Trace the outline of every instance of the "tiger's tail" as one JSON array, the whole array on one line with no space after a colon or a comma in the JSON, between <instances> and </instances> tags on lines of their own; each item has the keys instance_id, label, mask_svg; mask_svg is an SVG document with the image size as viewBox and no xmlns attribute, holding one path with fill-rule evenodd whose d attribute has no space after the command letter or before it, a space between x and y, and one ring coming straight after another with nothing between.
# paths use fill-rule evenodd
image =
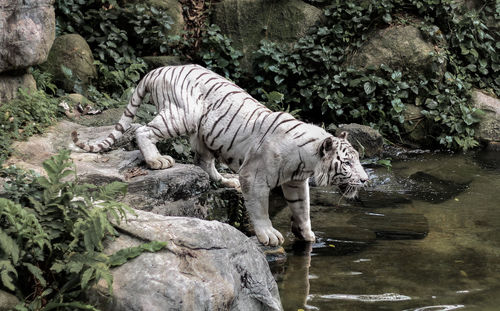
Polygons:
<instances>
[{"instance_id":1,"label":"tiger's tail","mask_svg":"<svg viewBox=\"0 0 500 311\"><path fill-rule=\"evenodd\" d=\"M124 132L129 129L132 122L143 99L147 92L145 80L146 80L145 76L139 83L134 91L124 112L112 131L104 140L91 144L78 140L78 134L76 130L71 133L72 139L75 145L88 152L94 152L94 153L107 150L121 137L122 137Z\"/></svg>"}]
</instances>

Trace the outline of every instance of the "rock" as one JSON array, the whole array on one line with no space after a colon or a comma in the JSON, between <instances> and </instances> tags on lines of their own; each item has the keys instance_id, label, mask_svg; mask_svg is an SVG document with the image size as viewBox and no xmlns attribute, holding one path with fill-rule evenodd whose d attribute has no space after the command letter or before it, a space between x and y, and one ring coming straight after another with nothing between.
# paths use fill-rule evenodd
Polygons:
<instances>
[{"instance_id":1,"label":"rock","mask_svg":"<svg viewBox=\"0 0 500 311\"><path fill-rule=\"evenodd\" d=\"M375 232L377 238L392 239L418 239L425 238L429 231L429 225L425 216L420 214L400 213L389 213L385 214L375 213L365 213L367 214L353 216L349 222L349 223L357 226L361 228L365 228Z\"/></svg>"},{"instance_id":2,"label":"rock","mask_svg":"<svg viewBox=\"0 0 500 311\"><path fill-rule=\"evenodd\" d=\"M486 143L495 142L500 142L500 100L492 96L486 94L478 90L474 90L472 93L472 103L475 108L481 109L484 113L481 117L481 119L475 132L475 138L481 141Z\"/></svg>"},{"instance_id":3,"label":"rock","mask_svg":"<svg viewBox=\"0 0 500 311\"><path fill-rule=\"evenodd\" d=\"M1 1L0 20L0 72L27 68L31 66L39 64L45 61L55 36L55 18L53 4L54 0L12 0L12 1Z\"/></svg>"},{"instance_id":4,"label":"rock","mask_svg":"<svg viewBox=\"0 0 500 311\"><path fill-rule=\"evenodd\" d=\"M169 16L172 18L172 24L170 24L171 28L168 33L169 36L181 35L185 24L183 16L182 7L178 0L148 0L144 1L138 0L124 0L124 3L137 3L146 4L162 10Z\"/></svg>"},{"instance_id":5,"label":"rock","mask_svg":"<svg viewBox=\"0 0 500 311\"><path fill-rule=\"evenodd\" d=\"M227 35L232 41L235 48L241 51L244 55L241 64L244 70L251 71L252 67L253 54L259 47L261 40L265 39L280 43L292 45L298 39L306 34L307 30L324 16L321 10L300 0L279 0L275 1L261 0L225 0L215 4L215 8L212 22L220 27L223 34Z\"/></svg>"},{"instance_id":6,"label":"rock","mask_svg":"<svg viewBox=\"0 0 500 311\"><path fill-rule=\"evenodd\" d=\"M92 302L96 303L100 309L111 311L144 310L282 310L277 286L264 256L255 243L233 227L214 221L204 221L190 218L166 217L137 210L138 217L129 216L127 221L118 225L122 235L107 245L106 251L111 254L123 248L136 246L145 241L167 241L167 249L154 253L144 253L138 257L113 270L113 293L111 299L104 296L108 291L104 282L100 282L94 290L89 293Z\"/></svg>"},{"instance_id":7,"label":"rock","mask_svg":"<svg viewBox=\"0 0 500 311\"><path fill-rule=\"evenodd\" d=\"M134 124L122 138L118 140L112 150L103 154L93 153L87 153L73 144L71 138L71 131L77 130L82 141L93 141L104 138L109 134L113 126L86 128L71 122L63 121L49 130L42 136L35 136L24 142L18 142L13 146L21 158L12 157L6 163L33 169L42 174L42 161L57 153L60 148L69 148L72 152L71 156L74 161L79 180L99 185L117 181L128 182L128 192L123 201L135 209L152 210L162 215L179 216L190 216L204 218L212 217L212 211L206 206L199 203L200 196L211 189L208 175L200 168L193 165L177 164L166 170L151 170L146 167L141 152L135 148L130 152L121 148L133 144L135 129L140 125ZM174 201L180 201L175 204L170 204Z\"/></svg>"},{"instance_id":8,"label":"rock","mask_svg":"<svg viewBox=\"0 0 500 311\"><path fill-rule=\"evenodd\" d=\"M479 165L480 167L488 170L492 170L500 172L500 148L498 149L488 150L479 152L475 154L474 159Z\"/></svg>"},{"instance_id":9,"label":"rock","mask_svg":"<svg viewBox=\"0 0 500 311\"><path fill-rule=\"evenodd\" d=\"M52 74L54 82L61 86L65 91L70 92L76 91L79 92L85 91L92 79L97 78L97 72L94 63L94 59L89 46L82 36L75 34L68 34L56 38L50 52L47 60L41 67L46 71Z\"/></svg>"},{"instance_id":10,"label":"rock","mask_svg":"<svg viewBox=\"0 0 500 311\"><path fill-rule=\"evenodd\" d=\"M421 107L411 104L406 104L405 110L403 111L404 119L403 127L405 131L404 139L406 143L411 145L415 144L418 146L425 145L429 143L428 135L429 133L429 122L421 112L423 110Z\"/></svg>"},{"instance_id":11,"label":"rock","mask_svg":"<svg viewBox=\"0 0 500 311\"><path fill-rule=\"evenodd\" d=\"M81 94L76 93L72 93L65 96L68 100L70 100L73 104L77 105L81 105L83 107L87 106L88 105L93 105L93 103L84 96Z\"/></svg>"},{"instance_id":12,"label":"rock","mask_svg":"<svg viewBox=\"0 0 500 311\"><path fill-rule=\"evenodd\" d=\"M361 69L372 67L377 68L384 64L394 69L408 68L417 73L423 73L429 77L440 77L444 72L445 64L440 68L434 68L431 53L435 51L434 45L424 40L420 31L417 27L410 25L398 25L379 30L370 36L370 39L354 54L348 60L346 65Z\"/></svg>"},{"instance_id":13,"label":"rock","mask_svg":"<svg viewBox=\"0 0 500 311\"><path fill-rule=\"evenodd\" d=\"M151 170L146 167L142 155L135 145L134 140L134 133L139 124L133 124L123 137L116 142L111 151L103 153L87 153L74 145L71 139L71 131L77 130L82 141L94 141L107 136L113 126L89 128L67 121L63 121L47 130L44 135L31 137L28 141L16 142L14 146L16 155L6 161L6 165L12 164L28 169L32 169L41 174L44 173L41 162L56 154L60 148L69 148L72 152L71 156L74 162L79 180L99 185L117 181L128 183L128 193L122 200L133 208L151 211L163 215L196 217L206 219L218 219L232 223L236 220L242 225L245 219L235 206L235 202L229 200L227 205L220 206L213 201L227 200L228 196L210 192L211 188L208 176L199 166L176 163L172 168L164 170ZM231 211L221 211L230 207Z\"/></svg>"},{"instance_id":14,"label":"rock","mask_svg":"<svg viewBox=\"0 0 500 311\"><path fill-rule=\"evenodd\" d=\"M19 303L19 301L16 296L13 295L4 291L0 290L0 311L6 311L13 310L15 306Z\"/></svg>"},{"instance_id":15,"label":"rock","mask_svg":"<svg viewBox=\"0 0 500 311\"><path fill-rule=\"evenodd\" d=\"M142 57L148 66L149 70L152 70L159 67L176 65L180 65L184 63L180 58L179 56L145 56L143 57Z\"/></svg>"},{"instance_id":16,"label":"rock","mask_svg":"<svg viewBox=\"0 0 500 311\"><path fill-rule=\"evenodd\" d=\"M36 90L36 83L32 75L24 72L18 73L9 72L8 74L4 73L0 73L0 102L6 102L13 99L17 97L18 89L21 88L28 90Z\"/></svg>"},{"instance_id":17,"label":"rock","mask_svg":"<svg viewBox=\"0 0 500 311\"><path fill-rule=\"evenodd\" d=\"M381 134L376 130L368 126L351 123L352 124L345 124L341 125L336 129L335 134L337 136L344 131L348 133L348 140L359 153L360 153L360 157L372 157L380 154L382 150L383 146L383 138Z\"/></svg>"}]
</instances>

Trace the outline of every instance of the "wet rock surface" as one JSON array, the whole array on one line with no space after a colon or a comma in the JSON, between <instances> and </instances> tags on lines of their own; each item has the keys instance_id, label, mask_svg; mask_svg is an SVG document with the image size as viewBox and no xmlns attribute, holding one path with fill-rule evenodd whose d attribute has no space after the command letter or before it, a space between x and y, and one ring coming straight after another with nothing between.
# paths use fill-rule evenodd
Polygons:
<instances>
[{"instance_id":1,"label":"wet rock surface","mask_svg":"<svg viewBox=\"0 0 500 311\"><path fill-rule=\"evenodd\" d=\"M402 239L421 239L426 237L429 231L429 225L425 216L419 214L399 213L381 214L383 213L366 213L364 214L355 216L350 219L349 223L357 226L361 228L365 228L375 233L378 239L379 238L395 240Z\"/></svg>"}]
</instances>

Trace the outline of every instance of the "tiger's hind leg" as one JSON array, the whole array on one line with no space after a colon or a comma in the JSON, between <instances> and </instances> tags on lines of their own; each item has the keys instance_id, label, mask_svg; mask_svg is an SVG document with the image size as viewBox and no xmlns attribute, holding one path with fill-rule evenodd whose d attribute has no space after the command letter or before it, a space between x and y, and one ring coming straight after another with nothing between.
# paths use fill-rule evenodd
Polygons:
<instances>
[{"instance_id":1,"label":"tiger's hind leg","mask_svg":"<svg viewBox=\"0 0 500 311\"><path fill-rule=\"evenodd\" d=\"M215 158L211 152L206 147L204 143L200 141L196 135L191 136L191 145L195 153L195 163L206 172L213 181L219 182L223 185L227 187L233 188L240 189L240 184L238 178L226 178L221 175L217 170L215 166Z\"/></svg>"},{"instance_id":2,"label":"tiger's hind leg","mask_svg":"<svg viewBox=\"0 0 500 311\"><path fill-rule=\"evenodd\" d=\"M155 145L158 141L178 136L176 132L169 129L169 124L165 123L166 118L160 114L148 124L138 128L136 131L136 141L141 152L142 153L147 164L152 169L165 169L173 166L175 162L173 158L167 155L161 155Z\"/></svg>"}]
</instances>

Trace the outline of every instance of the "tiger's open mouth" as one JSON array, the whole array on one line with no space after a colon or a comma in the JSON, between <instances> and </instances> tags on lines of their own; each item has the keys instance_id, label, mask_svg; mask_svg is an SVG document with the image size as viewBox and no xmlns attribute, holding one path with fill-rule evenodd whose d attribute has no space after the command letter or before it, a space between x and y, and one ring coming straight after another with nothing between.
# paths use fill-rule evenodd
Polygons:
<instances>
[{"instance_id":1,"label":"tiger's open mouth","mask_svg":"<svg viewBox=\"0 0 500 311\"><path fill-rule=\"evenodd\" d=\"M362 185L352 184L340 184L338 186L342 195L347 198L352 199L356 197L359 189L361 186Z\"/></svg>"}]
</instances>

